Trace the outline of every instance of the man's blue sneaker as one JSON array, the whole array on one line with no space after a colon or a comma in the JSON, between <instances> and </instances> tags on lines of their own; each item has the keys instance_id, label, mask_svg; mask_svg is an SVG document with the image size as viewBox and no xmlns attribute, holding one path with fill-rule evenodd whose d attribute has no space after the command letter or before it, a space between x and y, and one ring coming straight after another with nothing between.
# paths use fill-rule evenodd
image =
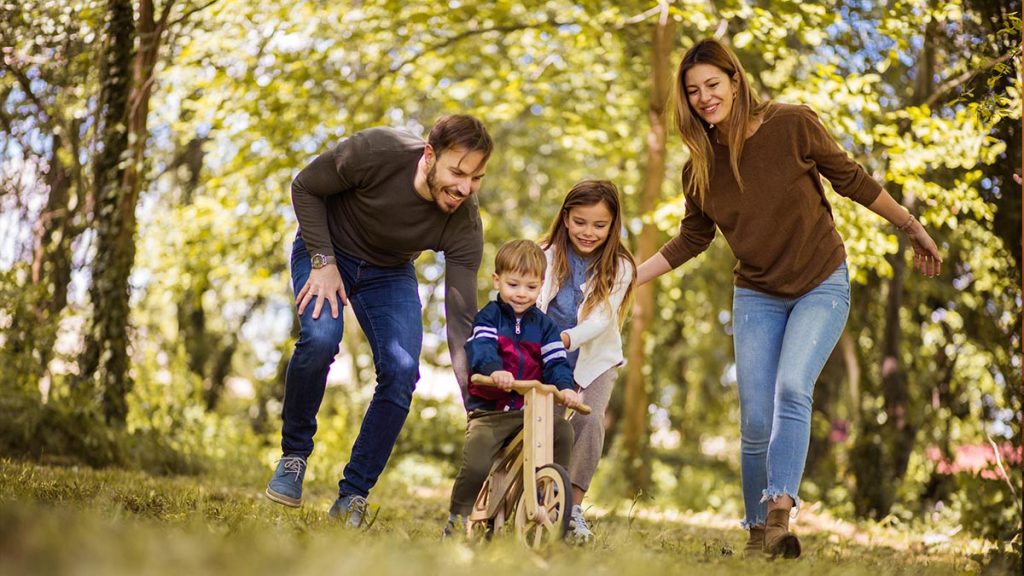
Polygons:
<instances>
[{"instance_id":1,"label":"man's blue sneaker","mask_svg":"<svg viewBox=\"0 0 1024 576\"><path fill-rule=\"evenodd\" d=\"M306 467L306 459L298 455L285 455L278 462L276 470L265 491L266 496L273 501L292 507L300 507L302 494L302 484Z\"/></svg>"},{"instance_id":2,"label":"man's blue sneaker","mask_svg":"<svg viewBox=\"0 0 1024 576\"><path fill-rule=\"evenodd\" d=\"M367 507L367 499L361 496L352 494L352 495L339 496L329 511L329 516L344 521L346 527L351 528L359 528L363 523Z\"/></svg>"}]
</instances>

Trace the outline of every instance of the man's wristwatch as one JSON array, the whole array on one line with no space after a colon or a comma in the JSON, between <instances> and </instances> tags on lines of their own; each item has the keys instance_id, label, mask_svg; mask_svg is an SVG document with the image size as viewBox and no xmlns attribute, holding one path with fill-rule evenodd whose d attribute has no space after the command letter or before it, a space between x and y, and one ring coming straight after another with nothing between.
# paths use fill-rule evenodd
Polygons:
<instances>
[{"instance_id":1,"label":"man's wristwatch","mask_svg":"<svg viewBox=\"0 0 1024 576\"><path fill-rule=\"evenodd\" d=\"M332 256L328 256L320 253L316 253L311 256L311 264L313 269L320 269L326 266L335 262L335 258Z\"/></svg>"}]
</instances>

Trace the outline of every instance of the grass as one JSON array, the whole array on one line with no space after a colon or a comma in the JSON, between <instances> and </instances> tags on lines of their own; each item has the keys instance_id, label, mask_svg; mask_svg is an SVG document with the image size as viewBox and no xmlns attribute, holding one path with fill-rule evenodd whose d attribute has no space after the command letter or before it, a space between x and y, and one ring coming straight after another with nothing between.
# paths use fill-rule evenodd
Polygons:
<instances>
[{"instance_id":1,"label":"grass","mask_svg":"<svg viewBox=\"0 0 1024 576\"><path fill-rule=\"evenodd\" d=\"M370 500L381 508L373 527L360 532L346 531L325 514L336 492L333 482L318 479L307 484L304 507L294 510L269 502L261 493L270 468L226 476L158 477L134 471L47 466L25 461L0 460L0 574L152 574L156 575L247 574L427 574L503 576L541 572L594 576L696 573L714 575L933 575L1018 573L1019 567L990 564L984 554L986 544L960 535L949 537L878 525L854 527L810 508L801 512L794 525L804 545L804 556L796 561L745 560L739 555L745 537L734 518L660 508L649 502L600 502L589 511L598 537L594 543L580 549L560 544L539 552L528 551L508 536L483 545L439 541L451 479L427 462L408 458L392 463Z\"/></svg>"}]
</instances>

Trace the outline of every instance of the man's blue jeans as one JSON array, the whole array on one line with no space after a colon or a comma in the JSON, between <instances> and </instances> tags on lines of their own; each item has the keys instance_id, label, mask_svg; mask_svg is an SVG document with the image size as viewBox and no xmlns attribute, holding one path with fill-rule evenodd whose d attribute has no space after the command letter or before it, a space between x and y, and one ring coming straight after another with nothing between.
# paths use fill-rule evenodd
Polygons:
<instances>
[{"instance_id":1,"label":"man's blue jeans","mask_svg":"<svg viewBox=\"0 0 1024 576\"><path fill-rule=\"evenodd\" d=\"M422 314L415 268L411 262L397 267L378 267L335 250L335 255L349 302L372 350L377 378L377 384L339 485L339 494L367 496L386 465L409 410L415 385L419 378L419 360L423 337ZM314 300L306 308L300 319L300 333L287 371L283 412L282 453L309 456L313 449L313 437L317 428L316 417L324 395L329 367L338 351L343 334L343 313L332 319L329 304L325 302L318 319L313 320ZM293 245L291 267L293 289L296 295L306 283L311 271L310 256L302 238L297 236Z\"/></svg>"},{"instance_id":2,"label":"man's blue jeans","mask_svg":"<svg viewBox=\"0 0 1024 576\"><path fill-rule=\"evenodd\" d=\"M809 440L813 390L816 380L839 339L847 319L850 305L850 287L847 267L844 262L832 275L808 293L796 298L780 298L750 289L735 288L733 305L734 342L740 400L741 432L741 473L746 514L743 526L764 525L767 515L767 502L786 494L799 504L797 495L805 465Z\"/></svg>"}]
</instances>

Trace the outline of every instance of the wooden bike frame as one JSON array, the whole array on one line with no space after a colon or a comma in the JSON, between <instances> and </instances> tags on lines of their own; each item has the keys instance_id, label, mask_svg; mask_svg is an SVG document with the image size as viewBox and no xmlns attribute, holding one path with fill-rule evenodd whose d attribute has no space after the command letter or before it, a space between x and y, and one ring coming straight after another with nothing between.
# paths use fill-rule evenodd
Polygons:
<instances>
[{"instance_id":1,"label":"wooden bike frame","mask_svg":"<svg viewBox=\"0 0 1024 576\"><path fill-rule=\"evenodd\" d=\"M538 514L537 485L537 469L553 462L554 446L553 430L554 422L554 398L562 399L562 393L556 387L532 380L515 382L512 388L524 395L523 428L501 452L478 496L468 520L471 527L476 522L485 522L493 518L495 531L499 530L515 510L518 500L522 494L528 495L524 498L526 518L532 522L546 522L546 515ZM490 378L482 375L473 375L472 382L482 385L494 385ZM575 409L585 414L590 414L589 406L581 405Z\"/></svg>"}]
</instances>

